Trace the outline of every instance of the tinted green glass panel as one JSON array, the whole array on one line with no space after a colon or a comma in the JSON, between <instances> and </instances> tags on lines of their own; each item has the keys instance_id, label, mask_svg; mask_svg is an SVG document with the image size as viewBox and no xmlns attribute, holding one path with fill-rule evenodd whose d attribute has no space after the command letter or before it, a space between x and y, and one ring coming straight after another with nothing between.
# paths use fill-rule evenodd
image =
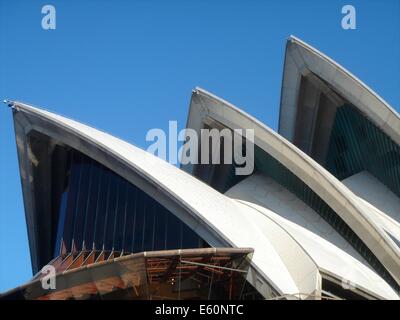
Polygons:
<instances>
[{"instance_id":1,"label":"tinted green glass panel","mask_svg":"<svg viewBox=\"0 0 400 320\"><path fill-rule=\"evenodd\" d=\"M337 109L334 125L331 134L328 151L324 166L329 171L341 180L364 170L368 171L389 188L389 189L400 197L400 147L396 145L393 141L366 117L353 107L349 105L345 105Z\"/></svg>"}]
</instances>

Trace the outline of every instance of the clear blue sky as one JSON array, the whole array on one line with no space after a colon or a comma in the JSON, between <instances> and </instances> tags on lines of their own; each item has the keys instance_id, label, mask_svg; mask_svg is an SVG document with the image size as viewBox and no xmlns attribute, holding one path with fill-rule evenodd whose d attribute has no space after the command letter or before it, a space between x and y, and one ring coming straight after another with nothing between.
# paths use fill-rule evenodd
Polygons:
<instances>
[{"instance_id":1,"label":"clear blue sky","mask_svg":"<svg viewBox=\"0 0 400 320\"><path fill-rule=\"evenodd\" d=\"M167 128L169 120L177 120L180 128L185 126L191 90L196 86L200 86L237 105L275 129L277 125L285 41L291 33L311 44L343 65L371 87L396 109L400 108L400 0L374 1L215 1L210 0L154 1L147 0L127 1L68 1L0 0L0 98L24 101L70 117L111 133L141 147L146 147L145 134L151 128ZM0 107L1 158L0 162L0 292L23 283L32 276L11 112L7 107ZM41 7L46 4L55 5L57 15L57 30L45 31L41 28ZM346 4L355 5L357 12L357 30L343 30L341 26L341 7Z\"/></svg>"}]
</instances>

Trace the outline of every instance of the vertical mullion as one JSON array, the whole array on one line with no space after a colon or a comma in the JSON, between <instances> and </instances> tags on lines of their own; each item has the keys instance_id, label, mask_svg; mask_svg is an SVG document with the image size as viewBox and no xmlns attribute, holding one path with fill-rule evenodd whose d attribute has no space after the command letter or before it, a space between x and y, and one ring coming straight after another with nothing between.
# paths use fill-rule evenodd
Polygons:
<instances>
[{"instance_id":1,"label":"vertical mullion","mask_svg":"<svg viewBox=\"0 0 400 320\"><path fill-rule=\"evenodd\" d=\"M83 237L82 250L86 250L86 245L85 240L87 229L88 212L89 210L90 197L92 181L93 173L94 169L94 165L90 159L90 169L89 182L87 194L86 208L85 211L85 218L83 232Z\"/></svg>"},{"instance_id":2,"label":"vertical mullion","mask_svg":"<svg viewBox=\"0 0 400 320\"><path fill-rule=\"evenodd\" d=\"M132 232L133 232L132 237L132 242L131 251L133 254L134 250L135 238L136 233L135 231L136 225L137 207L137 203L138 199L137 195L138 191L136 187L134 187L134 210L133 215L134 215L133 219L133 223Z\"/></svg>"},{"instance_id":3,"label":"vertical mullion","mask_svg":"<svg viewBox=\"0 0 400 320\"><path fill-rule=\"evenodd\" d=\"M146 226L146 211L147 197L145 196L142 198L144 199L143 204L143 219L142 236L142 240L141 251L144 251L145 236Z\"/></svg>"},{"instance_id":4,"label":"vertical mullion","mask_svg":"<svg viewBox=\"0 0 400 320\"><path fill-rule=\"evenodd\" d=\"M122 242L121 251L124 252L126 239L125 240L126 235L127 213L128 201L128 197L129 183L127 182L125 182L125 197L124 214L123 233L122 238Z\"/></svg>"},{"instance_id":5,"label":"vertical mullion","mask_svg":"<svg viewBox=\"0 0 400 320\"><path fill-rule=\"evenodd\" d=\"M75 246L74 247L75 232L77 227L77 223L78 207L80 195L81 181L83 168L82 165L82 161L80 161L79 166L79 176L77 190L77 195L75 201L75 205L73 219L73 227L71 241L71 251L73 250ZM80 157L80 160L82 160L82 157Z\"/></svg>"},{"instance_id":6,"label":"vertical mullion","mask_svg":"<svg viewBox=\"0 0 400 320\"><path fill-rule=\"evenodd\" d=\"M105 211L104 228L103 227L104 232L103 235L102 250L105 250L105 246L107 229L108 212L109 202L110 191L111 179L111 173L107 168L106 173L108 176L108 180L107 193L106 200Z\"/></svg>"},{"instance_id":7,"label":"vertical mullion","mask_svg":"<svg viewBox=\"0 0 400 320\"><path fill-rule=\"evenodd\" d=\"M112 243L112 249L114 252L115 248L116 233L117 227L119 206L121 189L121 179L118 177L116 177L117 182L116 191L117 192L116 197L116 202L114 218L113 238Z\"/></svg>"},{"instance_id":8,"label":"vertical mullion","mask_svg":"<svg viewBox=\"0 0 400 320\"><path fill-rule=\"evenodd\" d=\"M152 232L153 230L152 235L152 243L151 247L154 252L155 236L155 229L156 219L156 215L154 211L155 211L155 204L154 200L152 204L153 218L153 225Z\"/></svg>"},{"instance_id":9,"label":"vertical mullion","mask_svg":"<svg viewBox=\"0 0 400 320\"><path fill-rule=\"evenodd\" d=\"M102 189L102 185L105 171L100 167L99 166L100 171L101 171L99 175L98 187L96 199L96 206L94 222L93 235L93 242L92 249L95 250L96 248L96 240L98 224L99 206L99 202L100 194Z\"/></svg>"}]
</instances>

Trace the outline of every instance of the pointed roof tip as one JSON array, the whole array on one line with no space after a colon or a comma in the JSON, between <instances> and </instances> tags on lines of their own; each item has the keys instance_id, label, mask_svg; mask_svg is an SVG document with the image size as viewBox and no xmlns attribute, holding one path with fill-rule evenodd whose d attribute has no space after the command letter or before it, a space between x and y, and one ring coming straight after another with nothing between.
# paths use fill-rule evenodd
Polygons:
<instances>
[{"instance_id":1,"label":"pointed roof tip","mask_svg":"<svg viewBox=\"0 0 400 320\"><path fill-rule=\"evenodd\" d=\"M192 88L192 95L199 95L201 93L206 93L208 94L209 92L201 87L200 86L196 86L193 90Z\"/></svg>"},{"instance_id":2,"label":"pointed roof tip","mask_svg":"<svg viewBox=\"0 0 400 320\"><path fill-rule=\"evenodd\" d=\"M310 45L296 36L292 35L290 35L288 39L288 42L301 44L307 47L310 47Z\"/></svg>"},{"instance_id":3,"label":"pointed roof tip","mask_svg":"<svg viewBox=\"0 0 400 320\"><path fill-rule=\"evenodd\" d=\"M195 87L192 91L194 92L204 90L203 88L199 86L195 86Z\"/></svg>"},{"instance_id":4,"label":"pointed roof tip","mask_svg":"<svg viewBox=\"0 0 400 320\"><path fill-rule=\"evenodd\" d=\"M14 107L14 102L10 100L4 99L3 102L5 104L9 107Z\"/></svg>"}]
</instances>

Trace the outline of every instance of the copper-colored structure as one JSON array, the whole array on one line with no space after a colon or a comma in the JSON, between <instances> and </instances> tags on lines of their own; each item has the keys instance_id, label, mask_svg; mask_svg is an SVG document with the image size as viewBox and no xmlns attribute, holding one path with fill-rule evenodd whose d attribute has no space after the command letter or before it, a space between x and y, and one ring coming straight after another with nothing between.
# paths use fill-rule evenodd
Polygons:
<instances>
[{"instance_id":1,"label":"copper-colored structure","mask_svg":"<svg viewBox=\"0 0 400 320\"><path fill-rule=\"evenodd\" d=\"M84 251L66 254L55 259L49 264L57 270L55 279L56 289L44 289L42 285L47 283L48 279L47 275L40 273L35 276L32 281L5 294L4 297L34 300L96 299L214 299L218 298L231 299L245 298L248 293L245 287L245 279L253 250L248 248L203 248L197 249L153 251L130 254L110 251Z\"/></svg>"}]
</instances>

